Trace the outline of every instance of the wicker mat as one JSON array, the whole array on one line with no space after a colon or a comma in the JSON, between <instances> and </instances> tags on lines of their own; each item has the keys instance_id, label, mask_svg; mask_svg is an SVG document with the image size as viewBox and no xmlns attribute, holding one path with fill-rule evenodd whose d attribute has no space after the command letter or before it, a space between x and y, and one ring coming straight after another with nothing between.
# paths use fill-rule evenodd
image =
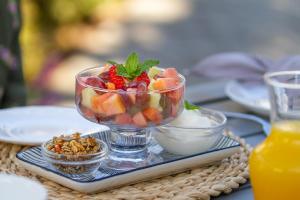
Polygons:
<instances>
[{"instance_id":1,"label":"wicker mat","mask_svg":"<svg viewBox=\"0 0 300 200\"><path fill-rule=\"evenodd\" d=\"M248 158L251 147L241 139L232 135L230 136L237 140L241 143L240 152L224 160L218 164L194 169L186 172L149 181L139 183L96 194L85 194L69 189L30 172L21 167L17 162L15 157L16 153L27 147L4 143L0 143L0 171L6 173L19 175L29 177L42 183L48 190L49 199L109 199L107 200L116 199L185 199L183 200L194 199L208 200L213 196L217 196L223 193L230 193L233 189L246 182L248 178Z\"/></svg>"}]
</instances>

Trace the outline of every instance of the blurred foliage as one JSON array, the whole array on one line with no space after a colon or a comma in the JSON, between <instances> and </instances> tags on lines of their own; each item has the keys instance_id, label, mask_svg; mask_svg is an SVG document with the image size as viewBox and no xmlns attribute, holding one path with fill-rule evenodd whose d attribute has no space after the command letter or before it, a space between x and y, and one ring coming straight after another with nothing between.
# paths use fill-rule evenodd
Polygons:
<instances>
[{"instance_id":1,"label":"blurred foliage","mask_svg":"<svg viewBox=\"0 0 300 200\"><path fill-rule=\"evenodd\" d=\"M47 29L51 29L61 25L68 24L80 23L84 21L89 22L91 18L93 11L103 0L47 0L34 0L39 9L40 15L38 19L40 26Z\"/></svg>"},{"instance_id":2,"label":"blurred foliage","mask_svg":"<svg viewBox=\"0 0 300 200\"><path fill-rule=\"evenodd\" d=\"M23 19L23 26L20 39L22 48L23 65L24 76L27 83L31 84L40 73L47 58L51 53L63 51L56 43L55 38L55 32L61 28L59 27L72 27L84 24L94 24L102 18L101 13L97 12L93 12L96 8L98 12L102 7L117 1L111 0L22 0L21 6Z\"/></svg>"}]
</instances>

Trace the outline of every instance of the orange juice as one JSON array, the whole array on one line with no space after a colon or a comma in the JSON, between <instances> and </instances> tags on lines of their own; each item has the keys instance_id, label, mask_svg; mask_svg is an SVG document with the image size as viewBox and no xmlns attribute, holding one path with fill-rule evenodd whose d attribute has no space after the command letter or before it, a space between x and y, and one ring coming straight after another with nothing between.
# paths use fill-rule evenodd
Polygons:
<instances>
[{"instance_id":1,"label":"orange juice","mask_svg":"<svg viewBox=\"0 0 300 200\"><path fill-rule=\"evenodd\" d=\"M275 200L296 199L300 199L300 121L281 121L273 124L271 131L271 133L265 141L254 149L250 157L250 174L251 182L253 187L255 200Z\"/></svg>"}]
</instances>

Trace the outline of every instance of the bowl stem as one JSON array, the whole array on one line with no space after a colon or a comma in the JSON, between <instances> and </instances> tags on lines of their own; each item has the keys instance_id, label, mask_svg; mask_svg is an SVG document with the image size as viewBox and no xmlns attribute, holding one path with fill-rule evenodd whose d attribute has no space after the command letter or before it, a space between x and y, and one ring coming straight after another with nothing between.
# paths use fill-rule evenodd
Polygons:
<instances>
[{"instance_id":1,"label":"bowl stem","mask_svg":"<svg viewBox=\"0 0 300 200\"><path fill-rule=\"evenodd\" d=\"M108 158L106 161L106 167L111 169L118 170L129 170L137 168L142 167L149 164L148 162L149 158L149 153L147 147L151 139L151 133L149 128L139 129L132 129L132 130L116 128L111 127L111 131L109 139L110 153Z\"/></svg>"}]
</instances>

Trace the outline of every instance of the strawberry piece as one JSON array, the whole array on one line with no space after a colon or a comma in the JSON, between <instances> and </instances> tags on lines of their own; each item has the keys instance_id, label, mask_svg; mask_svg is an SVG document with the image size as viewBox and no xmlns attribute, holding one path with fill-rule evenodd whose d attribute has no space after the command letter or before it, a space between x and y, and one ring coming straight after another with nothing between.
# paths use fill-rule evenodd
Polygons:
<instances>
[{"instance_id":1,"label":"strawberry piece","mask_svg":"<svg viewBox=\"0 0 300 200\"><path fill-rule=\"evenodd\" d=\"M112 66L109 70L109 72L110 82L114 83L117 90L118 89L125 89L125 82L122 76L117 75L116 66Z\"/></svg>"},{"instance_id":2,"label":"strawberry piece","mask_svg":"<svg viewBox=\"0 0 300 200\"><path fill-rule=\"evenodd\" d=\"M150 78L149 78L147 73L146 72L142 72L138 77L137 76L135 80L138 82L145 82L147 85L147 87L150 83Z\"/></svg>"}]
</instances>

